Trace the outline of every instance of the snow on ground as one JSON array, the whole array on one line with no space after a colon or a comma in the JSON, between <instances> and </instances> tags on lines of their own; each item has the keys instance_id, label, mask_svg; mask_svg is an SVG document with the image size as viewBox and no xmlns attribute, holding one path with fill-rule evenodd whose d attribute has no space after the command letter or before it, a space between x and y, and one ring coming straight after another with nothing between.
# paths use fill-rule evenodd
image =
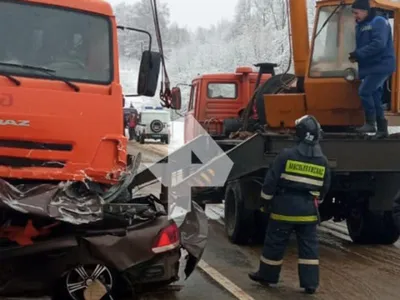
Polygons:
<instances>
[{"instance_id":1,"label":"snow on ground","mask_svg":"<svg viewBox=\"0 0 400 300\"><path fill-rule=\"evenodd\" d=\"M398 133L400 132L400 126L389 126L389 134L393 134Z\"/></svg>"}]
</instances>

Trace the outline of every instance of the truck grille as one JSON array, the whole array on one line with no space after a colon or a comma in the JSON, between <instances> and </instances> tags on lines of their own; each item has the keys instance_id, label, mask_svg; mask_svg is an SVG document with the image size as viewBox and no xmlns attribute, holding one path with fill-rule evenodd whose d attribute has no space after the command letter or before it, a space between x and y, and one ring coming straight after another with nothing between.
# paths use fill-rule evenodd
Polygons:
<instances>
[{"instance_id":1,"label":"truck grille","mask_svg":"<svg viewBox=\"0 0 400 300\"><path fill-rule=\"evenodd\" d=\"M4 156L0 156L0 166L15 168L39 167L48 168L64 168L66 161L54 160L43 160L35 159L21 158Z\"/></svg>"},{"instance_id":2,"label":"truck grille","mask_svg":"<svg viewBox=\"0 0 400 300\"><path fill-rule=\"evenodd\" d=\"M73 149L73 145L71 144L46 143L30 141L12 140L0 140L0 147L11 148L27 149L32 150L43 150L64 151L72 151Z\"/></svg>"}]
</instances>

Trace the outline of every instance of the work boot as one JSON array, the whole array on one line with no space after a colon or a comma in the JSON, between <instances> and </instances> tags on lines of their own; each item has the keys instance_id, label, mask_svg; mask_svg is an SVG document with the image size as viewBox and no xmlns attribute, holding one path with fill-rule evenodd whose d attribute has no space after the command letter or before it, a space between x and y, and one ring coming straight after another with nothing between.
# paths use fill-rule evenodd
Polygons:
<instances>
[{"instance_id":1,"label":"work boot","mask_svg":"<svg viewBox=\"0 0 400 300\"><path fill-rule=\"evenodd\" d=\"M310 294L314 294L316 291L316 289L314 288L305 288L305 293Z\"/></svg>"},{"instance_id":2,"label":"work boot","mask_svg":"<svg viewBox=\"0 0 400 300\"><path fill-rule=\"evenodd\" d=\"M270 286L271 283L268 282L261 277L258 272L251 272L253 273L249 273L248 275L251 280L261 284L265 286Z\"/></svg>"},{"instance_id":3,"label":"work boot","mask_svg":"<svg viewBox=\"0 0 400 300\"><path fill-rule=\"evenodd\" d=\"M389 136L388 127L388 123L386 119L384 118L382 119L377 119L377 133L375 137L378 138L384 138Z\"/></svg>"},{"instance_id":4,"label":"work boot","mask_svg":"<svg viewBox=\"0 0 400 300\"><path fill-rule=\"evenodd\" d=\"M376 131L375 125L376 121L377 120L373 117L367 116L365 118L365 123L362 127L356 128L356 131L359 133L375 133Z\"/></svg>"}]
</instances>

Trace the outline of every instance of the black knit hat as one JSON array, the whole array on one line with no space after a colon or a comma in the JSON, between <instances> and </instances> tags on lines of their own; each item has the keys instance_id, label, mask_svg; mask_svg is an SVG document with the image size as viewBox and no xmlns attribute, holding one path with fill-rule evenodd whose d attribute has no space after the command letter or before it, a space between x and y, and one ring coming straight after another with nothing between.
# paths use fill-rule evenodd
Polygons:
<instances>
[{"instance_id":1,"label":"black knit hat","mask_svg":"<svg viewBox=\"0 0 400 300\"><path fill-rule=\"evenodd\" d=\"M370 5L369 0L357 0L352 4L352 8L355 9L370 10Z\"/></svg>"}]
</instances>

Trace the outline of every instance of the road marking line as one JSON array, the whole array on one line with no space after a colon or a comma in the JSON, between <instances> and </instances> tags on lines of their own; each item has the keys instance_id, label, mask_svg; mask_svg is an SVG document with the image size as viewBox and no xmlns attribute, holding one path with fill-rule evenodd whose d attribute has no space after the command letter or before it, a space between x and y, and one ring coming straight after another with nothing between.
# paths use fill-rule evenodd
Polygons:
<instances>
[{"instance_id":1,"label":"road marking line","mask_svg":"<svg viewBox=\"0 0 400 300\"><path fill-rule=\"evenodd\" d=\"M226 290L228 291L234 296L238 299L243 300L256 300L246 293L227 278L205 262L204 260L200 260L197 266L201 269Z\"/></svg>"}]
</instances>

